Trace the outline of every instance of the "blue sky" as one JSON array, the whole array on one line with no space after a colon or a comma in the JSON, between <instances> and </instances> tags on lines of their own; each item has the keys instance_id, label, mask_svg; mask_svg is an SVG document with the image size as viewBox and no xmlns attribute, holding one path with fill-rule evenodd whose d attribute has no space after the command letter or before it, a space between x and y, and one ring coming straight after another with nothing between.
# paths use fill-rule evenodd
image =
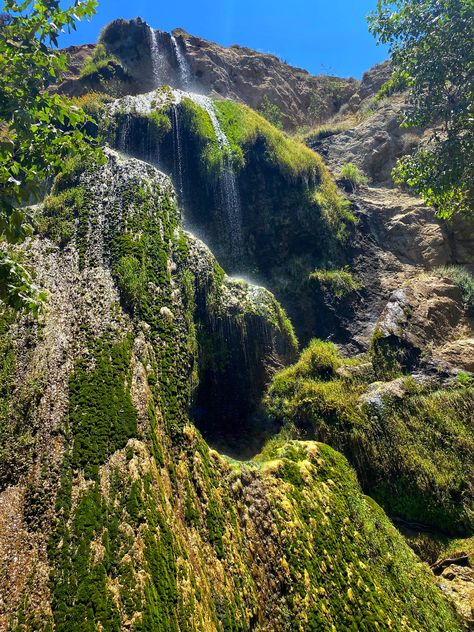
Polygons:
<instances>
[{"instance_id":1,"label":"blue sky","mask_svg":"<svg viewBox=\"0 0 474 632\"><path fill-rule=\"evenodd\" d=\"M169 0L165 2L145 0L99 0L98 12L91 22L80 24L76 33L63 36L61 40L62 46L96 41L101 28L110 21L118 17L129 18L141 16L153 27L168 30L180 27L191 33L227 46L236 43L261 51L274 53L293 65L305 68L311 72L360 77L362 73L374 64L386 59L386 49L377 46L373 37L368 32L365 16L376 6L376 0Z\"/></svg>"}]
</instances>

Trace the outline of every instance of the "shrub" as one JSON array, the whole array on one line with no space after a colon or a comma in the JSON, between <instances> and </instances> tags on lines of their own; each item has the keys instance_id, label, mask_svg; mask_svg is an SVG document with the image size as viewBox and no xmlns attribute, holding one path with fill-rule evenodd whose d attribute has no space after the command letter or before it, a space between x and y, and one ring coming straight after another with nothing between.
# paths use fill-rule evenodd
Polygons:
<instances>
[{"instance_id":1,"label":"shrub","mask_svg":"<svg viewBox=\"0 0 474 632\"><path fill-rule=\"evenodd\" d=\"M353 163L348 162L343 165L340 172L340 178L350 183L353 188L368 184L368 179L361 171L358 166Z\"/></svg>"},{"instance_id":2,"label":"shrub","mask_svg":"<svg viewBox=\"0 0 474 632\"><path fill-rule=\"evenodd\" d=\"M352 274L346 267L342 269L328 270L317 270L310 274L310 279L318 282L322 288L332 293L338 299L342 298L353 292L360 290L363 286Z\"/></svg>"},{"instance_id":3,"label":"shrub","mask_svg":"<svg viewBox=\"0 0 474 632\"><path fill-rule=\"evenodd\" d=\"M111 65L120 64L119 60L108 52L104 44L100 43L96 47L92 55L85 61L84 65L81 69L80 74L80 78L86 78L96 74L100 74Z\"/></svg>"},{"instance_id":4,"label":"shrub","mask_svg":"<svg viewBox=\"0 0 474 632\"><path fill-rule=\"evenodd\" d=\"M267 95L265 95L262 101L260 106L259 111L270 123L278 129L283 129L283 114L280 108L274 103L270 101Z\"/></svg>"},{"instance_id":5,"label":"shrub","mask_svg":"<svg viewBox=\"0 0 474 632\"><path fill-rule=\"evenodd\" d=\"M474 314L474 276L467 270L459 266L443 266L434 270L435 274L443 278L448 278L460 288L462 294L463 302L465 309Z\"/></svg>"},{"instance_id":6,"label":"shrub","mask_svg":"<svg viewBox=\"0 0 474 632\"><path fill-rule=\"evenodd\" d=\"M82 108L86 113L94 118L96 118L104 112L104 105L113 101L113 97L107 94L100 92L89 92L79 97L75 97L71 99L72 103L78 107Z\"/></svg>"}]
</instances>

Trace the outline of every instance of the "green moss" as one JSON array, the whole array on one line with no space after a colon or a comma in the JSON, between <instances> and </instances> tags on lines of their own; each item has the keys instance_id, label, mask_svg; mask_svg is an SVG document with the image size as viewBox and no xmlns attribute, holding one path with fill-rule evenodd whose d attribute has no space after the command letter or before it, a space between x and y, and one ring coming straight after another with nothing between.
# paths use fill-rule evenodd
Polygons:
<instances>
[{"instance_id":1,"label":"green moss","mask_svg":"<svg viewBox=\"0 0 474 632\"><path fill-rule=\"evenodd\" d=\"M214 178L218 177L221 171L223 158L223 150L220 146L211 120L209 114L204 109L188 98L181 100L181 112L184 124L191 134L198 140L200 148L200 159L199 166L205 178Z\"/></svg>"},{"instance_id":2,"label":"green moss","mask_svg":"<svg viewBox=\"0 0 474 632\"><path fill-rule=\"evenodd\" d=\"M333 345L315 341L304 352L297 364L282 371L275 376L266 401L271 416L284 424L284 433L324 441L345 454L355 468L364 487L390 514L412 521L434 525L447 532L463 533L474 527L470 507L473 500L467 472L467 458L474 446L474 435L470 421L474 413L474 389L468 386L435 391L406 382L403 399L381 397L379 404L363 404L361 398L366 395L371 376L356 368L359 362L342 358Z\"/></svg>"},{"instance_id":3,"label":"green moss","mask_svg":"<svg viewBox=\"0 0 474 632\"><path fill-rule=\"evenodd\" d=\"M153 110L148 116L148 117L152 124L153 134L150 140L155 142L159 142L164 136L172 131L172 126L171 121L169 115L165 109L160 109L158 110Z\"/></svg>"},{"instance_id":4,"label":"green moss","mask_svg":"<svg viewBox=\"0 0 474 632\"><path fill-rule=\"evenodd\" d=\"M131 399L130 390L130 370L131 340L127 339L120 343L113 344L106 341L99 341L92 366L85 360L79 360L69 381L70 401L69 415L74 439L72 463L75 468L83 468L86 476L93 477L97 476L98 466L102 465L111 454L125 445L128 439L137 434L137 415Z\"/></svg>"},{"instance_id":5,"label":"green moss","mask_svg":"<svg viewBox=\"0 0 474 632\"><path fill-rule=\"evenodd\" d=\"M209 540L216 552L217 557L220 559L224 559L225 553L223 543L223 537L225 529L225 517L222 512L216 499L211 497L208 503L206 511L206 522L209 536Z\"/></svg>"},{"instance_id":6,"label":"green moss","mask_svg":"<svg viewBox=\"0 0 474 632\"><path fill-rule=\"evenodd\" d=\"M442 596L428 568L420 564L376 503L360 494L354 473L343 456L325 445L296 442L276 442L264 453L263 472L285 481L284 494L279 486L266 519L272 521L283 536L279 553L280 563L287 573L282 587L290 610L294 612L291 629L318 630L334 629L371 632L377 629L425 631L460 630L462 626L449 603Z\"/></svg>"},{"instance_id":7,"label":"green moss","mask_svg":"<svg viewBox=\"0 0 474 632\"><path fill-rule=\"evenodd\" d=\"M79 260L81 269L85 264L85 257L89 227L89 197L82 186L77 186L60 192L56 195L49 196L45 201L41 212L36 219L36 228L40 235L44 236L57 243L62 248L66 247L76 236L76 243L79 253Z\"/></svg>"},{"instance_id":8,"label":"green moss","mask_svg":"<svg viewBox=\"0 0 474 632\"><path fill-rule=\"evenodd\" d=\"M66 522L71 508L71 479L69 470L63 479L63 484L58 498L59 522L49 544L49 553L54 569L51 579L52 595L52 606L56 631L61 632L99 631L98 624L111 632L119 632L120 628L119 614L113 602L112 595L107 588L107 560L94 562L91 547L93 540L100 537L106 522L105 510L97 482L80 497L70 523Z\"/></svg>"}]
</instances>

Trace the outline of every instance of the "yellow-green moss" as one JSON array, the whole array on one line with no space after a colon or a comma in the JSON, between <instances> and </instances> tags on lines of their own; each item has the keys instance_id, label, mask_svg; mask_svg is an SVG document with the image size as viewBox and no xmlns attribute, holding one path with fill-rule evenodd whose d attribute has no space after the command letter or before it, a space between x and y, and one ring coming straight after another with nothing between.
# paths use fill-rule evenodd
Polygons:
<instances>
[{"instance_id":1,"label":"yellow-green moss","mask_svg":"<svg viewBox=\"0 0 474 632\"><path fill-rule=\"evenodd\" d=\"M265 156L268 161L276 166L286 176L297 178L301 177L319 180L321 172L326 170L320 157L306 146L291 138L275 127L261 115L245 105L231 101L215 101L216 112L223 130L227 137L235 153L240 156L243 164L247 146L254 146L260 138L265 144Z\"/></svg>"},{"instance_id":2,"label":"yellow-green moss","mask_svg":"<svg viewBox=\"0 0 474 632\"><path fill-rule=\"evenodd\" d=\"M356 469L365 489L391 514L412 521L434 525L447 532L464 533L474 528L471 510L473 500L468 471L468 461L474 447L474 435L471 422L474 414L474 389L468 385L438 391L407 382L404 388L405 394L400 398L374 394L373 404L367 397L368 383L376 378L370 368L356 366L362 362L341 358L333 344L315 341L305 350L297 364L282 371L275 376L267 398L269 413L284 424L285 433L324 441L345 454Z\"/></svg>"}]
</instances>

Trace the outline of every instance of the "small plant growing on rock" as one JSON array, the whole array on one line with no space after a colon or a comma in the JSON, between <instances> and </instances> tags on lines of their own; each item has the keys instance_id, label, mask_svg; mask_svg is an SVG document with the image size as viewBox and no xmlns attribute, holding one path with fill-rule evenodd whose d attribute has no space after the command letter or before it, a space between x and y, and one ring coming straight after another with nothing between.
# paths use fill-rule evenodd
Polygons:
<instances>
[{"instance_id":1,"label":"small plant growing on rock","mask_svg":"<svg viewBox=\"0 0 474 632\"><path fill-rule=\"evenodd\" d=\"M260 106L259 111L268 121L278 129L283 130L283 115L281 110L278 105L270 101L267 95L265 95L262 101Z\"/></svg>"},{"instance_id":2,"label":"small plant growing on rock","mask_svg":"<svg viewBox=\"0 0 474 632\"><path fill-rule=\"evenodd\" d=\"M355 278L347 268L341 268L343 269L327 270L316 270L310 274L310 280L317 281L322 288L332 293L336 298L340 299L353 292L360 290L363 286L361 282Z\"/></svg>"},{"instance_id":3,"label":"small plant growing on rock","mask_svg":"<svg viewBox=\"0 0 474 632\"><path fill-rule=\"evenodd\" d=\"M467 311L474 314L474 276L467 270L459 266L443 266L434 270L434 272L438 277L450 279L454 284L458 286L461 292L464 306Z\"/></svg>"},{"instance_id":4,"label":"small plant growing on rock","mask_svg":"<svg viewBox=\"0 0 474 632\"><path fill-rule=\"evenodd\" d=\"M368 179L362 172L358 166L353 163L348 162L343 165L340 172L340 179L349 185L353 191L358 189L360 186L368 184Z\"/></svg>"}]
</instances>

